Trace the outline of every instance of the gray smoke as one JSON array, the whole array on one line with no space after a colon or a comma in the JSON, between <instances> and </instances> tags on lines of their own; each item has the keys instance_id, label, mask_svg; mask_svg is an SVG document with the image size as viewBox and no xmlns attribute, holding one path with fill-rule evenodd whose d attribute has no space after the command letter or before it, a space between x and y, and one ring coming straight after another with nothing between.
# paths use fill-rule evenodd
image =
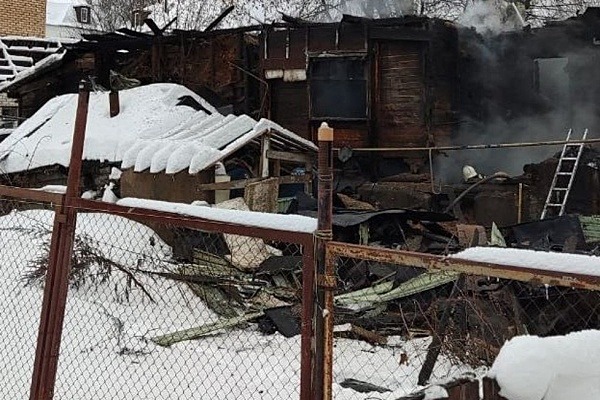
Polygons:
<instances>
[{"instance_id":1,"label":"gray smoke","mask_svg":"<svg viewBox=\"0 0 600 400\"><path fill-rule=\"evenodd\" d=\"M573 42L566 36L549 40L546 50L531 49L526 46L539 46L538 42L526 42L525 35L511 39L523 41L513 53L507 51L506 42L492 36L485 38L478 45L470 46L469 51L482 63L478 74L470 79L484 88L474 96L484 114L463 118L451 144L464 145L508 143L564 140L569 129L573 129L572 139L580 139L584 129L589 129L588 138L597 138L600 131L600 75L594 67L600 60L600 48ZM453 151L436 157L434 164L436 179L446 183L460 182L463 165L472 165L480 174L489 175L501 171L514 175L522 174L524 165L543 161L560 151L561 146L546 146L506 149L473 150ZM546 58L533 58L532 54L551 55Z\"/></svg>"}]
</instances>

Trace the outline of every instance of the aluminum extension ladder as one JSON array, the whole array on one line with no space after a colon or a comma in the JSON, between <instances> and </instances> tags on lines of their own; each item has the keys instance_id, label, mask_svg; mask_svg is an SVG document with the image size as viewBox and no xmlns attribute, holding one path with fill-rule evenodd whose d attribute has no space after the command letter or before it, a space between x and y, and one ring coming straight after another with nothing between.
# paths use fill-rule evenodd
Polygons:
<instances>
[{"instance_id":1,"label":"aluminum extension ladder","mask_svg":"<svg viewBox=\"0 0 600 400\"><path fill-rule=\"evenodd\" d=\"M544 219L548 214L548 210L555 210L550 214L553 216L563 216L566 205L576 174L585 143L566 143L563 147L556 170L540 219ZM567 135L566 142L570 141L572 132L571 128ZM585 140L589 129L585 129L581 140Z\"/></svg>"}]
</instances>

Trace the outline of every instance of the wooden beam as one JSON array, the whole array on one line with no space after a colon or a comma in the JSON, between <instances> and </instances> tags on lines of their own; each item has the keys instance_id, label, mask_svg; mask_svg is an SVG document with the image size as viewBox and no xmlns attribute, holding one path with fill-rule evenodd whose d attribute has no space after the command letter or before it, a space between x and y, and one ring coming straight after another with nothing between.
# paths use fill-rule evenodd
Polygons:
<instances>
[{"instance_id":1,"label":"wooden beam","mask_svg":"<svg viewBox=\"0 0 600 400\"><path fill-rule=\"evenodd\" d=\"M196 186L196 191L224 190L233 189L240 189L245 188L247 184L258 182L266 178L251 178L249 179L239 180L227 182L212 183L202 184ZM290 175L286 176L278 177L279 184L285 184L304 183L312 179L311 175L306 174L304 175Z\"/></svg>"},{"instance_id":2,"label":"wooden beam","mask_svg":"<svg viewBox=\"0 0 600 400\"><path fill-rule=\"evenodd\" d=\"M262 136L261 141L261 147L260 170L260 174L263 179L269 177L269 161L268 154L270 146L270 138L268 134Z\"/></svg>"},{"instance_id":3,"label":"wooden beam","mask_svg":"<svg viewBox=\"0 0 600 400\"><path fill-rule=\"evenodd\" d=\"M302 153L282 152L284 151L267 150L267 158L276 160L280 160L292 162L296 162L300 164L305 164L313 162L313 157L307 154Z\"/></svg>"}]
</instances>

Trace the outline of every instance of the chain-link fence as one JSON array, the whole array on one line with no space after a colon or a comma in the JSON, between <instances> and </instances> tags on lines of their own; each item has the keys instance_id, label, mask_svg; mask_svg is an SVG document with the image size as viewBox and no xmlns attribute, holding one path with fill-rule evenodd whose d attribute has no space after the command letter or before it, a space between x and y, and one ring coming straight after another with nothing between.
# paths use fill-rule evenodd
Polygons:
<instances>
[{"instance_id":1,"label":"chain-link fence","mask_svg":"<svg viewBox=\"0 0 600 400\"><path fill-rule=\"evenodd\" d=\"M0 377L0 391L3 398L20 399L29 398L33 366L35 357L43 290L26 285L29 264L44 253L44 242L51 237L53 212L46 210L27 210L41 205L27 202L18 202L0 199L0 302L2 306L2 316L0 320L0 364L4 372ZM15 211L18 207L22 211Z\"/></svg>"},{"instance_id":2,"label":"chain-link fence","mask_svg":"<svg viewBox=\"0 0 600 400\"><path fill-rule=\"evenodd\" d=\"M277 234L249 236L229 232L249 233L253 230L232 224L207 222L205 231L197 218L181 217L147 219L126 208L129 217L79 207L68 279L68 291L54 391L55 399L128 398L158 399L237 398L275 399L298 398L301 390L301 374L303 265L313 260L311 235L291 233L281 239ZM0 290L5 309L0 328L4 342L0 353L3 369L14 372L0 378L0 391L10 398L28 398L32 382L37 345L38 337L44 292L57 254L53 249L53 229L64 219L46 204L0 200L0 256L4 270ZM55 304L56 291L48 301ZM223 231L215 230L215 225L223 227Z\"/></svg>"},{"instance_id":3,"label":"chain-link fence","mask_svg":"<svg viewBox=\"0 0 600 400\"><path fill-rule=\"evenodd\" d=\"M201 398L237 399L242 398L278 399L298 397L300 377L300 321L302 254L298 245L268 242L260 238L208 232L170 225L138 222L111 214L79 213L56 392L57 398L81 399L96 398L192 399ZM41 261L35 275L41 274L46 263Z\"/></svg>"},{"instance_id":4,"label":"chain-link fence","mask_svg":"<svg viewBox=\"0 0 600 400\"><path fill-rule=\"evenodd\" d=\"M481 275L473 268L473 273L466 273L464 265L454 271L451 263L445 265L445 270L422 267L429 262L413 263L408 259L390 263L390 250L382 249L382 256L377 256L378 250L373 248L361 255L359 245L347 251L343 243L331 245L337 285L334 299L335 311L333 374L333 397L340 399L400 398L413 392L422 386L467 376L480 376L491 366L505 341L517 335L532 334L542 336L561 335L580 330L600 328L600 291L573 289L558 281L554 286L543 285L552 279L519 280L494 278ZM519 279L519 273L509 272ZM504 272L495 276L506 276Z\"/></svg>"}]
</instances>

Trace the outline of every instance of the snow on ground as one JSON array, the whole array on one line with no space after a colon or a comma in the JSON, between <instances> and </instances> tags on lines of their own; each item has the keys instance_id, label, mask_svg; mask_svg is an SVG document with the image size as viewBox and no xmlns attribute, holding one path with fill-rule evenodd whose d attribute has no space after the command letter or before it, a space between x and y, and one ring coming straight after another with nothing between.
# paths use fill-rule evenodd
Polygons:
<instances>
[{"instance_id":1,"label":"snow on ground","mask_svg":"<svg viewBox=\"0 0 600 400\"><path fill-rule=\"evenodd\" d=\"M501 248L493 247L473 247L452 255L448 257L466 260L512 266L549 271L600 276L600 257L567 253L547 252L522 249Z\"/></svg>"},{"instance_id":2,"label":"snow on ground","mask_svg":"<svg viewBox=\"0 0 600 400\"><path fill-rule=\"evenodd\" d=\"M512 339L503 346L488 375L497 380L501 388L500 394L510 400L564 400L568 399L593 400L600 399L600 331L594 330L587 330L562 336L546 337L542 338L535 336L519 336Z\"/></svg>"},{"instance_id":3,"label":"snow on ground","mask_svg":"<svg viewBox=\"0 0 600 400\"><path fill-rule=\"evenodd\" d=\"M136 280L143 284L154 300L153 302L123 274L114 269L106 283L94 284L89 280L69 292L55 398L60 399L188 399L207 398L232 399L296 399L299 393L300 337L286 338L278 334L267 336L259 332L255 323L198 340L180 343L168 348L158 347L147 339L154 336L215 321L217 317L183 284L135 273ZM0 324L0 369L12 372L0 376L3 398L26 398L29 389L43 289L38 285L26 285L22 279L28 264L43 254L45 242L50 238L53 215L51 211L32 210L11 213L0 218L0 265L4 270L0 277L0 302L4 305ZM360 393L340 387L339 383L348 378L362 380L393 390L386 393L376 393L378 399L392 399L413 391L429 339L405 340L390 337L390 346L380 347L349 339L336 339L334 374L334 391L337 399L373 399L373 393ZM88 239L95 249L111 260L133 269L137 267L153 271L175 270L170 260L171 250L148 227L120 217L86 213L78 215L78 237ZM435 378L444 378L449 372L460 373L463 369L454 367L443 357ZM408 363L400 364L401 354L408 354ZM102 273L100 268L92 268L90 275Z\"/></svg>"}]
</instances>

